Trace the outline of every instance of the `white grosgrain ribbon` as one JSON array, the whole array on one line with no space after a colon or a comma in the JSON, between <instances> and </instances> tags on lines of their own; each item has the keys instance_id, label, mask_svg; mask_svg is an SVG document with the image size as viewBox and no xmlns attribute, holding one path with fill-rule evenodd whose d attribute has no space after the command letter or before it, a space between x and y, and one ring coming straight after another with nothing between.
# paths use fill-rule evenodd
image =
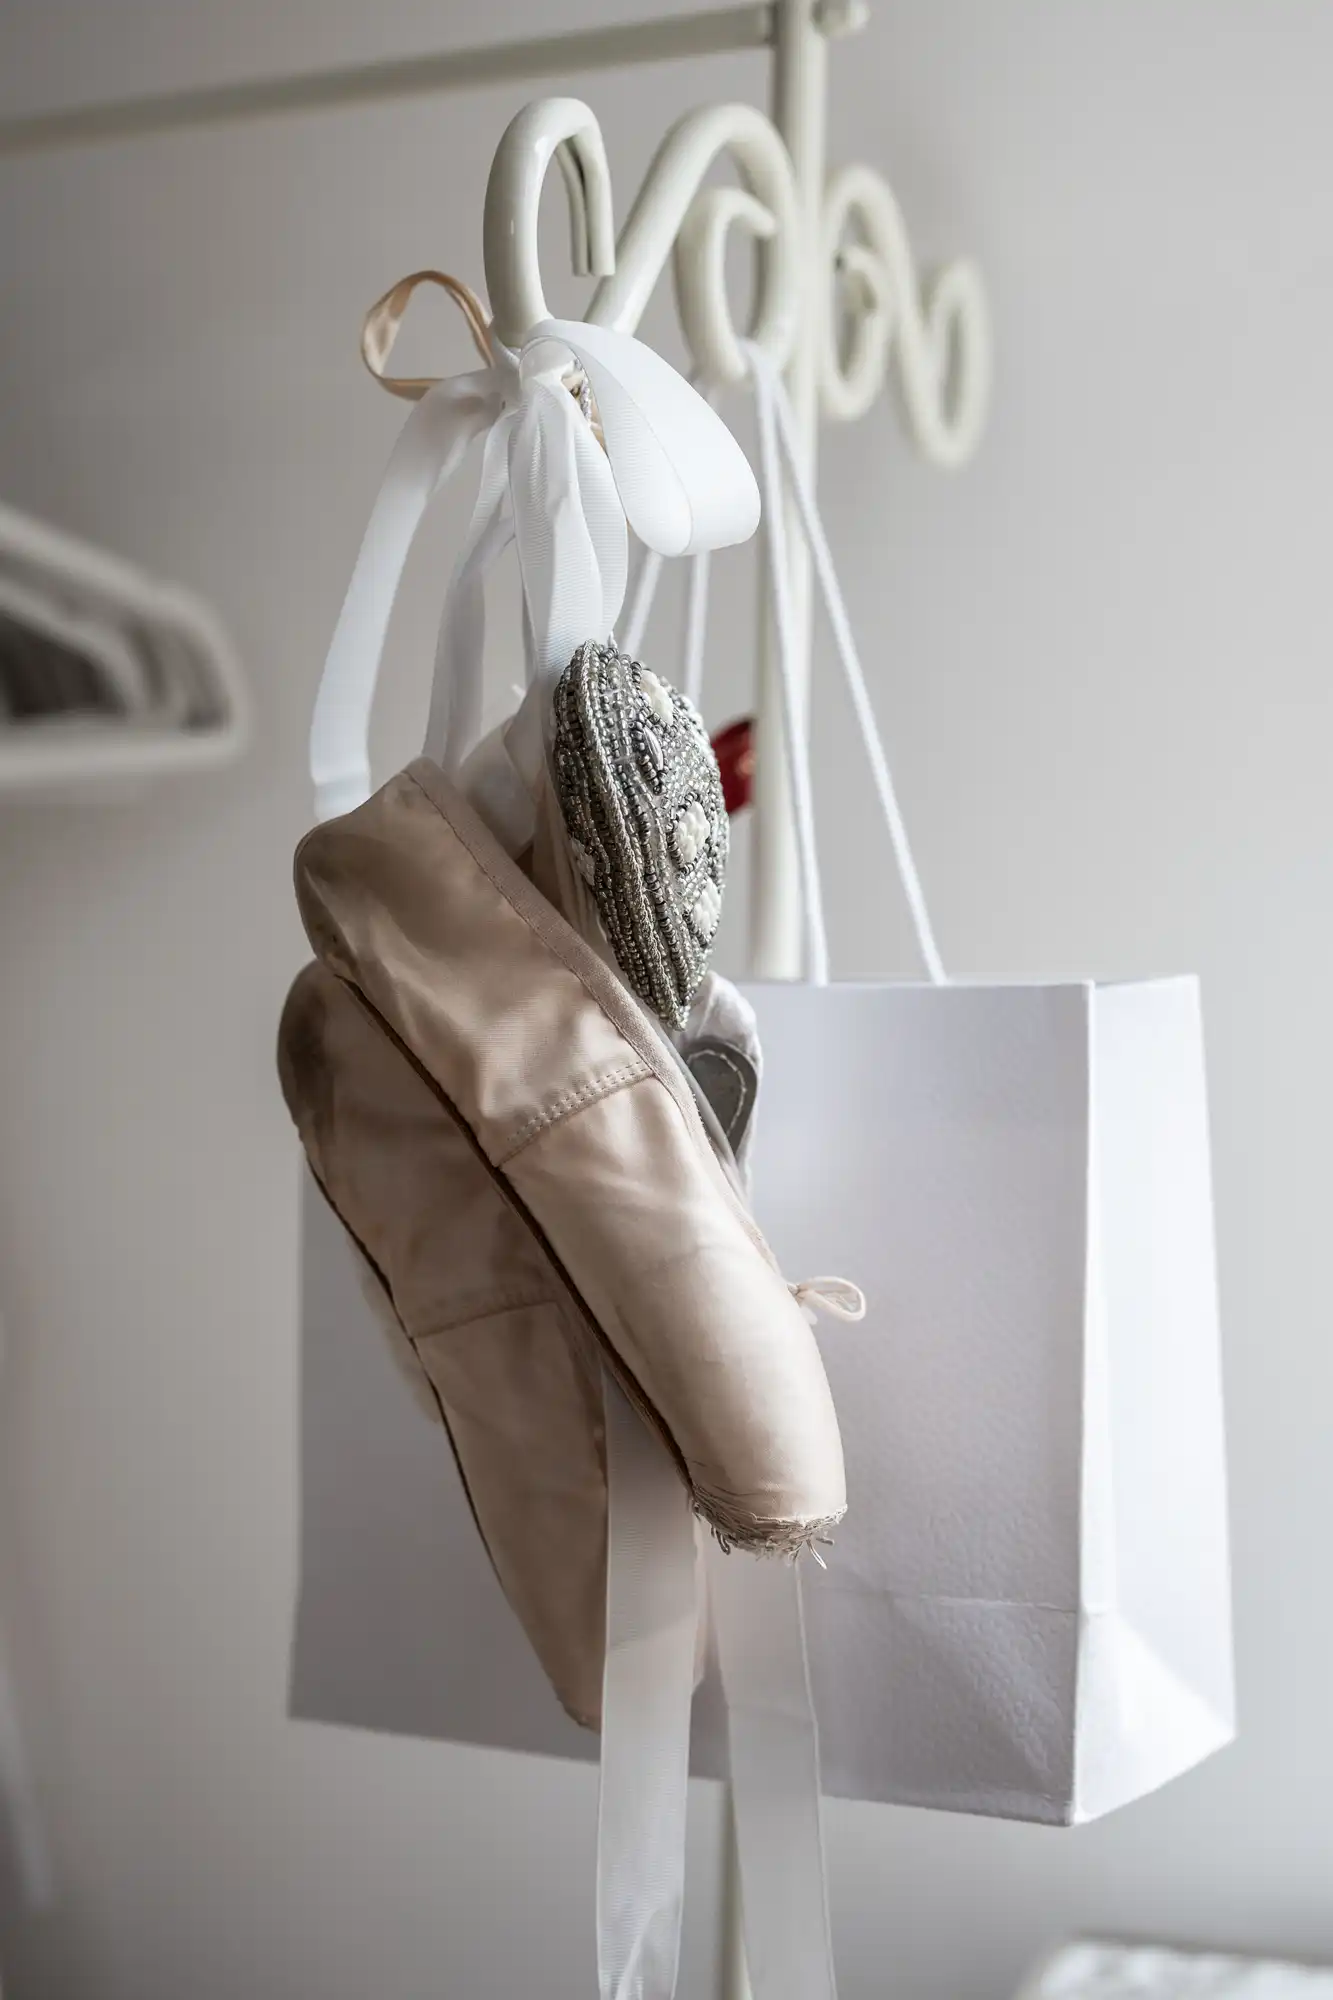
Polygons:
<instances>
[{"instance_id":1,"label":"white grosgrain ribbon","mask_svg":"<svg viewBox=\"0 0 1333 2000\"><path fill-rule=\"evenodd\" d=\"M759 524L759 493L748 462L721 419L672 366L636 338L586 323L550 319L537 323L517 354L501 349L493 366L430 384L403 427L373 508L325 664L311 725L310 760L319 819L348 810L369 796L368 727L385 635L409 549L433 495L455 472L475 436L489 432L478 499L448 596L428 743L454 769L479 730L485 571L511 537L516 542L530 643L529 671L547 692L581 642L610 636L627 587L627 527L657 554L674 557L745 541ZM573 361L583 370L596 401L606 451L561 379Z\"/></svg>"},{"instance_id":2,"label":"white grosgrain ribbon","mask_svg":"<svg viewBox=\"0 0 1333 2000\"><path fill-rule=\"evenodd\" d=\"M671 2000L676 1988L683 1906L690 1729L699 1606L694 1522L689 1493L664 1445L608 1375L603 1378L608 1492L607 1597L597 1855L597 1944L599 2000Z\"/></svg>"}]
</instances>

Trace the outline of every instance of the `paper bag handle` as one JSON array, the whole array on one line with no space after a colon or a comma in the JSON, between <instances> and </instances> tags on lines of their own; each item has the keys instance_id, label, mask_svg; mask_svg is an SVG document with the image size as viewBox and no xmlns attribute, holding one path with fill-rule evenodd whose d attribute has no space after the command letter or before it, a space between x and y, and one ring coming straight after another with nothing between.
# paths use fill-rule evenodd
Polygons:
<instances>
[{"instance_id":1,"label":"paper bag handle","mask_svg":"<svg viewBox=\"0 0 1333 2000\"><path fill-rule=\"evenodd\" d=\"M794 816L803 913L805 976L812 985L828 984L829 969L822 886L815 832L807 730L797 693L794 666L796 647L791 603L784 498L788 489L795 500L864 745L923 967L932 985L948 983L847 612L815 498L796 446L794 421L781 375L760 346L745 342L756 394L764 530L767 538L788 781ZM697 705L700 698L708 581L707 553L695 557L689 571L681 690ZM661 572L662 556L646 549L637 573L622 640L626 651L637 658Z\"/></svg>"},{"instance_id":2,"label":"paper bag handle","mask_svg":"<svg viewBox=\"0 0 1333 2000\"><path fill-rule=\"evenodd\" d=\"M764 513L768 534L780 681L783 689L784 729L801 872L806 931L807 975L813 984L827 984L827 953L809 771L808 733L802 728L793 665L795 650L786 553L783 471L798 511L864 745L923 966L932 985L948 983L845 604L811 486L801 461L790 404L780 375L762 348L746 343L756 392Z\"/></svg>"}]
</instances>

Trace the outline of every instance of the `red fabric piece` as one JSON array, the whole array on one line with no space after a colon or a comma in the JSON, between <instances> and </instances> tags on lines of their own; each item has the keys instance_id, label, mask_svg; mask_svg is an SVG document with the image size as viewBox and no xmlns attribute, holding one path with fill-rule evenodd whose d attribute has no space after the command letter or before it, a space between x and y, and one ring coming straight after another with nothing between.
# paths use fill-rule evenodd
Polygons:
<instances>
[{"instance_id":1,"label":"red fabric piece","mask_svg":"<svg viewBox=\"0 0 1333 2000\"><path fill-rule=\"evenodd\" d=\"M754 720L746 716L724 727L711 741L718 762L725 806L729 815L734 814L750 804L752 798L754 765Z\"/></svg>"}]
</instances>

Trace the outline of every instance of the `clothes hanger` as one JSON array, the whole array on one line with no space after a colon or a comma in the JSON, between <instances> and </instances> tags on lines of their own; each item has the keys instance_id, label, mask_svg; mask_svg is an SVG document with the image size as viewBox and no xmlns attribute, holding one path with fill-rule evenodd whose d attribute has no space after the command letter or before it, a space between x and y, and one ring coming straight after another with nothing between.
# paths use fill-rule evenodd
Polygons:
<instances>
[{"instance_id":1,"label":"clothes hanger","mask_svg":"<svg viewBox=\"0 0 1333 2000\"><path fill-rule=\"evenodd\" d=\"M238 756L248 736L249 704L238 660L214 613L191 593L159 581L109 553L8 506L0 505L0 610L29 654L19 669L26 684L19 714L0 719L0 795L31 800L134 791L145 778L221 764ZM52 693L49 705L41 698L43 672Z\"/></svg>"}]
</instances>

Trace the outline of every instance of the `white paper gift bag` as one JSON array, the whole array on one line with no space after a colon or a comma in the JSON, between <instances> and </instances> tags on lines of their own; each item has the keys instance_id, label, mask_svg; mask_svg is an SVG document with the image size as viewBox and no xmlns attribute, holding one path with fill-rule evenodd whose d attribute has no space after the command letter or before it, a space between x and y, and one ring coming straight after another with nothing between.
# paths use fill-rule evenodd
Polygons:
<instances>
[{"instance_id":1,"label":"white paper gift bag","mask_svg":"<svg viewBox=\"0 0 1333 2000\"><path fill-rule=\"evenodd\" d=\"M868 1293L867 1321L821 1335L848 1459L849 1506L823 1574L806 1575L805 1604L826 1785L836 1793L1054 1822L1093 1818L1163 1783L1230 1739L1233 1728L1225 1495L1204 1076L1197 985L1183 979L1122 986L760 986L747 989L759 1015L766 1069L754 1152L757 1214L787 1268L844 1270Z\"/></svg>"},{"instance_id":2,"label":"white paper gift bag","mask_svg":"<svg viewBox=\"0 0 1333 2000\"><path fill-rule=\"evenodd\" d=\"M822 1343L844 1439L850 1501L827 1572L804 1590L826 1784L838 1793L1057 1823L1093 1819L1161 1785L1230 1740L1234 1732L1226 1494L1206 1092L1198 987L1190 978L1125 985L948 985L825 539L778 385L757 367L759 433L810 983L752 989L765 1051L765 1084L754 1156L756 1213L787 1268L844 1270L869 1296L865 1325ZM810 548L930 986L829 986L809 773L792 671L779 457Z\"/></svg>"}]
</instances>

